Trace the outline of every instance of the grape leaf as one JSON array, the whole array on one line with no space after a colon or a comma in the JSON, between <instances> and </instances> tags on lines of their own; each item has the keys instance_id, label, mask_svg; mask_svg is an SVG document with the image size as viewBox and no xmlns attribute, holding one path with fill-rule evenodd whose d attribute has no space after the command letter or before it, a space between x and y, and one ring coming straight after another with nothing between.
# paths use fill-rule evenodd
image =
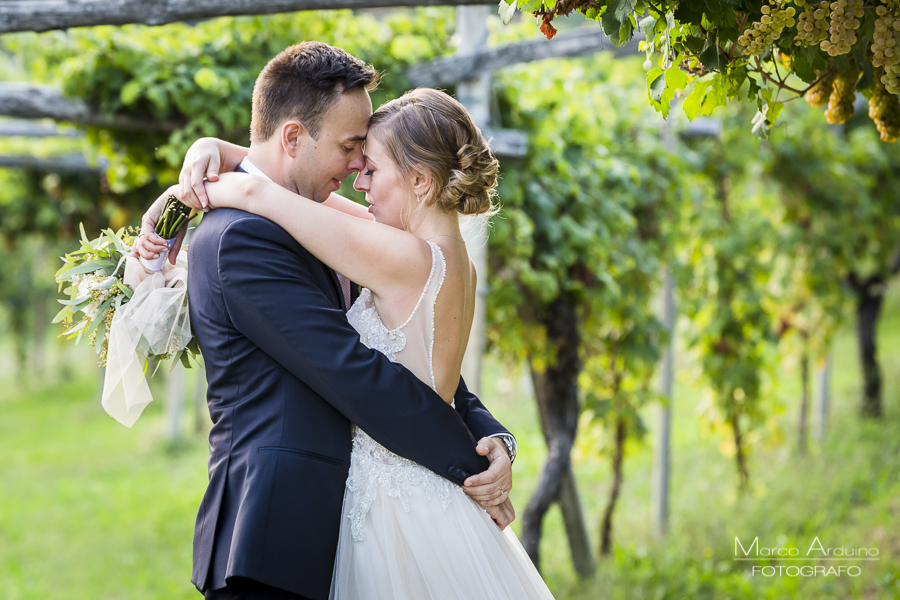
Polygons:
<instances>
[{"instance_id":1,"label":"grape leaf","mask_svg":"<svg viewBox=\"0 0 900 600\"><path fill-rule=\"evenodd\" d=\"M620 22L624 22L634 11L637 0L611 0L608 5L608 11L614 12L615 16Z\"/></svg>"},{"instance_id":2,"label":"grape leaf","mask_svg":"<svg viewBox=\"0 0 900 600\"><path fill-rule=\"evenodd\" d=\"M805 50L799 49L791 56L791 65L792 69L797 76L806 83L811 83L816 80L816 75L809 58L808 54Z\"/></svg>"},{"instance_id":3,"label":"grape leaf","mask_svg":"<svg viewBox=\"0 0 900 600\"><path fill-rule=\"evenodd\" d=\"M675 19L682 23L700 23L703 17L704 11L704 7L699 6L701 2L683 2L678 5L674 12ZM703 2L704 6L707 3Z\"/></svg>"},{"instance_id":4,"label":"grape leaf","mask_svg":"<svg viewBox=\"0 0 900 600\"><path fill-rule=\"evenodd\" d=\"M720 71L725 66L720 59L719 45L718 38L714 30L710 30L707 35L703 51L698 58L706 69L708 71Z\"/></svg>"},{"instance_id":5,"label":"grape leaf","mask_svg":"<svg viewBox=\"0 0 900 600\"><path fill-rule=\"evenodd\" d=\"M518 6L521 12L526 13L532 13L541 9L543 5L543 0L523 0L520 2L518 2Z\"/></svg>"},{"instance_id":6,"label":"grape leaf","mask_svg":"<svg viewBox=\"0 0 900 600\"><path fill-rule=\"evenodd\" d=\"M510 4L504 0L500 0L499 5L499 16L504 25L508 25L514 16L517 4L517 0L512 0Z\"/></svg>"},{"instance_id":7,"label":"grape leaf","mask_svg":"<svg viewBox=\"0 0 900 600\"><path fill-rule=\"evenodd\" d=\"M678 66L673 64L670 68L666 70L666 87L672 89L673 93L677 91L683 90L688 83L688 74Z\"/></svg>"},{"instance_id":8,"label":"grape leaf","mask_svg":"<svg viewBox=\"0 0 900 600\"><path fill-rule=\"evenodd\" d=\"M657 67L647 73L648 91L651 98L654 102L659 102L666 85L663 68Z\"/></svg>"},{"instance_id":9,"label":"grape leaf","mask_svg":"<svg viewBox=\"0 0 900 600\"><path fill-rule=\"evenodd\" d=\"M729 82L726 76L720 73L715 73L711 79L696 83L693 90L684 101L683 108L690 121L700 115L709 116L714 109L727 104Z\"/></svg>"},{"instance_id":10,"label":"grape leaf","mask_svg":"<svg viewBox=\"0 0 900 600\"><path fill-rule=\"evenodd\" d=\"M692 91L683 102L683 109L689 121L693 121L698 115L704 99L708 91L712 85L711 81L697 81Z\"/></svg>"},{"instance_id":11,"label":"grape leaf","mask_svg":"<svg viewBox=\"0 0 900 600\"><path fill-rule=\"evenodd\" d=\"M641 31L643 31L647 40L652 40L654 36L653 33L657 20L654 16L647 16L640 20L638 26Z\"/></svg>"},{"instance_id":12,"label":"grape leaf","mask_svg":"<svg viewBox=\"0 0 900 600\"><path fill-rule=\"evenodd\" d=\"M769 102L769 110L767 114L767 119L771 125L774 125L783 108L784 108L784 103L780 102Z\"/></svg>"},{"instance_id":13,"label":"grape leaf","mask_svg":"<svg viewBox=\"0 0 900 600\"><path fill-rule=\"evenodd\" d=\"M874 81L874 74L872 66L870 62L866 60L858 60L857 64L861 66L861 70L862 72L861 77L857 83L856 89L862 91L867 91L871 88Z\"/></svg>"},{"instance_id":14,"label":"grape leaf","mask_svg":"<svg viewBox=\"0 0 900 600\"><path fill-rule=\"evenodd\" d=\"M766 117L766 112L767 104L763 109L758 111L752 120L752 135L758 139L767 139L769 136L769 128L770 124Z\"/></svg>"},{"instance_id":15,"label":"grape leaf","mask_svg":"<svg viewBox=\"0 0 900 600\"><path fill-rule=\"evenodd\" d=\"M611 0L607 6L607 10L600 21L604 32L616 46L622 46L630 40L633 34L633 26L631 22L630 17L634 10L636 0Z\"/></svg>"}]
</instances>

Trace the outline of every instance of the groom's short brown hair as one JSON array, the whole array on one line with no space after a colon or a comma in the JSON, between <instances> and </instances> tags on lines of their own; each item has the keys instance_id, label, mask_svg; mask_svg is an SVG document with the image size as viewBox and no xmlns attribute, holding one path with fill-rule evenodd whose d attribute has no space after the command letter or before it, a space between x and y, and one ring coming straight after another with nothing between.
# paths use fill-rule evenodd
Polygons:
<instances>
[{"instance_id":1,"label":"groom's short brown hair","mask_svg":"<svg viewBox=\"0 0 900 600\"><path fill-rule=\"evenodd\" d=\"M313 137L317 139L323 117L336 102L340 94L362 86L369 92L378 86L379 74L373 67L352 56L343 50L321 42L309 41L290 46L274 57L263 69L257 79L253 91L250 135L253 142L263 142L269 139L285 120L297 118Z\"/></svg>"}]
</instances>

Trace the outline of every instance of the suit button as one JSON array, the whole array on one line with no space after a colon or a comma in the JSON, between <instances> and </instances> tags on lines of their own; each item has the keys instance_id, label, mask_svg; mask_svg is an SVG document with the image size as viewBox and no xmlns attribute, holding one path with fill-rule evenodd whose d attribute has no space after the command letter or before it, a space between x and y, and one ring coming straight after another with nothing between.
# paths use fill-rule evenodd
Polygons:
<instances>
[{"instance_id":1,"label":"suit button","mask_svg":"<svg viewBox=\"0 0 900 600\"><path fill-rule=\"evenodd\" d=\"M467 472L455 466L451 466L448 470L448 473L459 480L463 481L471 475Z\"/></svg>"}]
</instances>

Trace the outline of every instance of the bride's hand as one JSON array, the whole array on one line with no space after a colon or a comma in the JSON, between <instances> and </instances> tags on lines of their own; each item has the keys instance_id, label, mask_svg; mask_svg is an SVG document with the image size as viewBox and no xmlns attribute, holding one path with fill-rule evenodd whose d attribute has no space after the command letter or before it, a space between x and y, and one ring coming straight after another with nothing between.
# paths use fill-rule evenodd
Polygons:
<instances>
[{"instance_id":1,"label":"bride's hand","mask_svg":"<svg viewBox=\"0 0 900 600\"><path fill-rule=\"evenodd\" d=\"M199 210L205 210L209 203L209 199L204 186L204 177L210 182L215 182L219 180L219 173L223 160L221 147L216 138L200 138L192 144L186 155L179 177L179 185L180 191L176 195L182 199L187 204Z\"/></svg>"},{"instance_id":2,"label":"bride's hand","mask_svg":"<svg viewBox=\"0 0 900 600\"><path fill-rule=\"evenodd\" d=\"M488 514L501 530L503 530L515 520L516 516L514 508L510 500L507 498L504 502L496 506L490 507L485 509Z\"/></svg>"},{"instance_id":3,"label":"bride's hand","mask_svg":"<svg viewBox=\"0 0 900 600\"><path fill-rule=\"evenodd\" d=\"M141 231L133 246L133 255L149 260L155 259L168 247L166 240L155 233L155 227L164 209L168 196L180 194L180 185L174 185L169 188L156 200L142 217ZM188 228L183 226L177 235L168 257L170 263L174 265Z\"/></svg>"},{"instance_id":4,"label":"bride's hand","mask_svg":"<svg viewBox=\"0 0 900 600\"><path fill-rule=\"evenodd\" d=\"M259 189L268 183L264 179L243 173L225 173L218 175L218 182L206 182L204 186L208 202L207 207L211 209L222 208L231 208L249 211L252 199L259 194ZM184 203L196 209L195 202L191 199L181 199Z\"/></svg>"}]
</instances>

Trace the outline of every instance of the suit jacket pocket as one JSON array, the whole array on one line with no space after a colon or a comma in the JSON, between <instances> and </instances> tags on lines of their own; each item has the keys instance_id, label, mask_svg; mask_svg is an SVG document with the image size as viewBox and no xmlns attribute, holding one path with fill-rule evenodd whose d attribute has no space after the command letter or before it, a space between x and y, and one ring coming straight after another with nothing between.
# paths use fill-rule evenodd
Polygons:
<instances>
[{"instance_id":1,"label":"suit jacket pocket","mask_svg":"<svg viewBox=\"0 0 900 600\"><path fill-rule=\"evenodd\" d=\"M339 459L325 455L303 450L286 447L278 447L271 446L267 447L258 447L258 453L282 453L299 456L329 464L341 467L343 466L343 461Z\"/></svg>"}]
</instances>

